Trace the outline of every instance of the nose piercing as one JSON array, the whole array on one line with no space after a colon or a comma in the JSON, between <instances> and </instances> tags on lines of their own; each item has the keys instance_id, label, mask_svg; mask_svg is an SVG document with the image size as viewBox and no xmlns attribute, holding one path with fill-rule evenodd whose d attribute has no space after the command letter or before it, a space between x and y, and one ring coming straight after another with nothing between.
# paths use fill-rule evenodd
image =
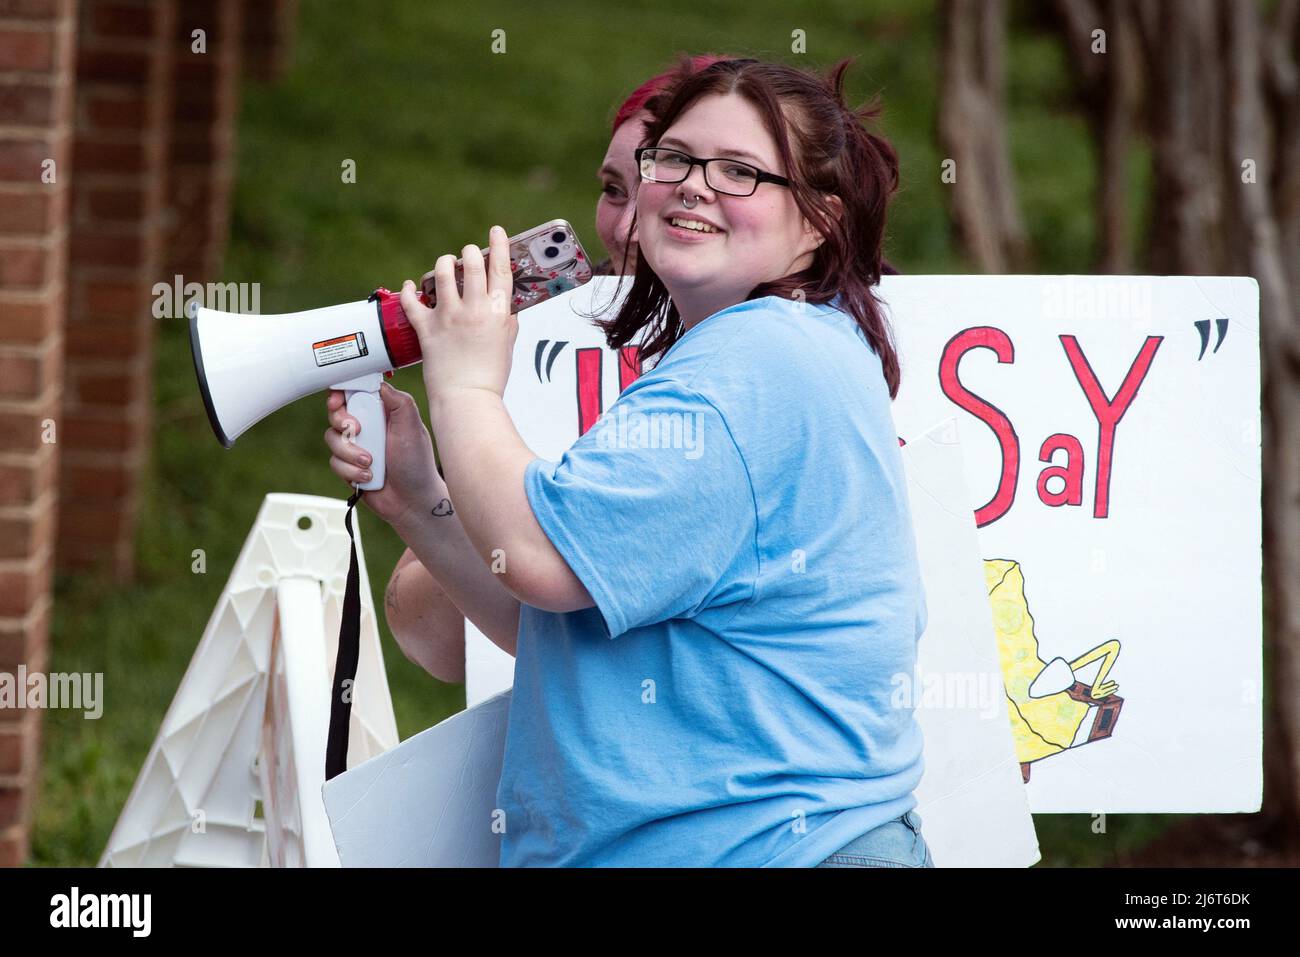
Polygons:
<instances>
[{"instance_id":1,"label":"nose piercing","mask_svg":"<svg viewBox=\"0 0 1300 957\"><path fill-rule=\"evenodd\" d=\"M684 208L688 209L692 209L698 204L699 198L698 194L694 197L694 201L688 204L684 195L682 198L682 203Z\"/></svg>"}]
</instances>

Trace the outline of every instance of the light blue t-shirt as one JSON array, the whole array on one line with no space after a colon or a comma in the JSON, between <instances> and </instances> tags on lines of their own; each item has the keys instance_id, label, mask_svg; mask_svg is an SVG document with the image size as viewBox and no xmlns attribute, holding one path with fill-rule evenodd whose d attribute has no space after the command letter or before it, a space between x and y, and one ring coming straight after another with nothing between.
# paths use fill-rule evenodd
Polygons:
<instances>
[{"instance_id":1,"label":"light blue t-shirt","mask_svg":"<svg viewBox=\"0 0 1300 957\"><path fill-rule=\"evenodd\" d=\"M913 790L922 776L922 736L907 696L893 700L902 675L910 680L926 615L901 456L880 361L850 315L830 305L812 305L770 296L724 308L693 327L555 463L536 459L525 470L526 495L541 527L594 599L595 607L565 614L521 606L514 683L498 802L505 813L501 866L814 866L855 838L916 806Z\"/></svg>"}]
</instances>

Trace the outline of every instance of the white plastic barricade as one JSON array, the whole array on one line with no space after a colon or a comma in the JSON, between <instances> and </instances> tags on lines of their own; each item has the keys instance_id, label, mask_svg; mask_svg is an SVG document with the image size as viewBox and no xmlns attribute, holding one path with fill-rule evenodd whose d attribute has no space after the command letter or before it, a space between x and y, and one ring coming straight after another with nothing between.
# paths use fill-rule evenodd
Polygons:
<instances>
[{"instance_id":1,"label":"white plastic barricade","mask_svg":"<svg viewBox=\"0 0 1300 957\"><path fill-rule=\"evenodd\" d=\"M345 502L314 496L272 493L266 497L101 858L100 866L338 866L338 861L320 796L329 716L329 698L349 556ZM358 527L357 548L361 588L361 652L351 714L348 766L354 766L398 744L397 734Z\"/></svg>"}]
</instances>

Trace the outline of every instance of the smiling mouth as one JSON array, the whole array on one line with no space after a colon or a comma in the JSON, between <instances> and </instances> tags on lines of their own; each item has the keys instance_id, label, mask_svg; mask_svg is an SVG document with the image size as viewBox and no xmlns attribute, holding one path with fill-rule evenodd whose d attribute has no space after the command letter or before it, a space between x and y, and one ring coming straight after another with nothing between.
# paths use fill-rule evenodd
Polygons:
<instances>
[{"instance_id":1,"label":"smiling mouth","mask_svg":"<svg viewBox=\"0 0 1300 957\"><path fill-rule=\"evenodd\" d=\"M670 226L684 231L702 235L711 235L720 234L725 231L708 225L696 220L686 220L675 217L671 217L666 220Z\"/></svg>"}]
</instances>

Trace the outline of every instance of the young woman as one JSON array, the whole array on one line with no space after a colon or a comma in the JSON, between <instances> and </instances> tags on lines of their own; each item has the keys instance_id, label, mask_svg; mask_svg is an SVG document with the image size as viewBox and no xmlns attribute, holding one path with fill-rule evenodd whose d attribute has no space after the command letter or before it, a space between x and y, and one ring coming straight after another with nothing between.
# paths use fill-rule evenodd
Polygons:
<instances>
[{"instance_id":1,"label":"young woman","mask_svg":"<svg viewBox=\"0 0 1300 957\"><path fill-rule=\"evenodd\" d=\"M911 710L891 700L897 678L911 676L926 615L900 453L889 407L901 375L888 328L870 288L879 281L886 207L898 180L893 149L861 125L875 111L843 105L843 61L826 77L756 60L725 60L683 77L651 105L634 220L639 252L634 282L617 315L602 325L612 348L636 341L653 364L556 464L536 458L521 440L501 402L519 324L507 311L506 232L492 228L490 270L474 245L464 247L465 293L457 295L450 253L437 261L438 307L421 307L413 282L403 285L403 306L420 334L432 424L439 438L446 482L438 476L413 403L386 389L390 413L388 485L371 501L485 634L516 653L515 682L501 783L502 865L777 866L928 864L913 792L923 770L921 733ZM364 480L356 448L335 436L331 464L344 479ZM908 828L912 843L899 847L898 827Z\"/></svg>"}]
</instances>

